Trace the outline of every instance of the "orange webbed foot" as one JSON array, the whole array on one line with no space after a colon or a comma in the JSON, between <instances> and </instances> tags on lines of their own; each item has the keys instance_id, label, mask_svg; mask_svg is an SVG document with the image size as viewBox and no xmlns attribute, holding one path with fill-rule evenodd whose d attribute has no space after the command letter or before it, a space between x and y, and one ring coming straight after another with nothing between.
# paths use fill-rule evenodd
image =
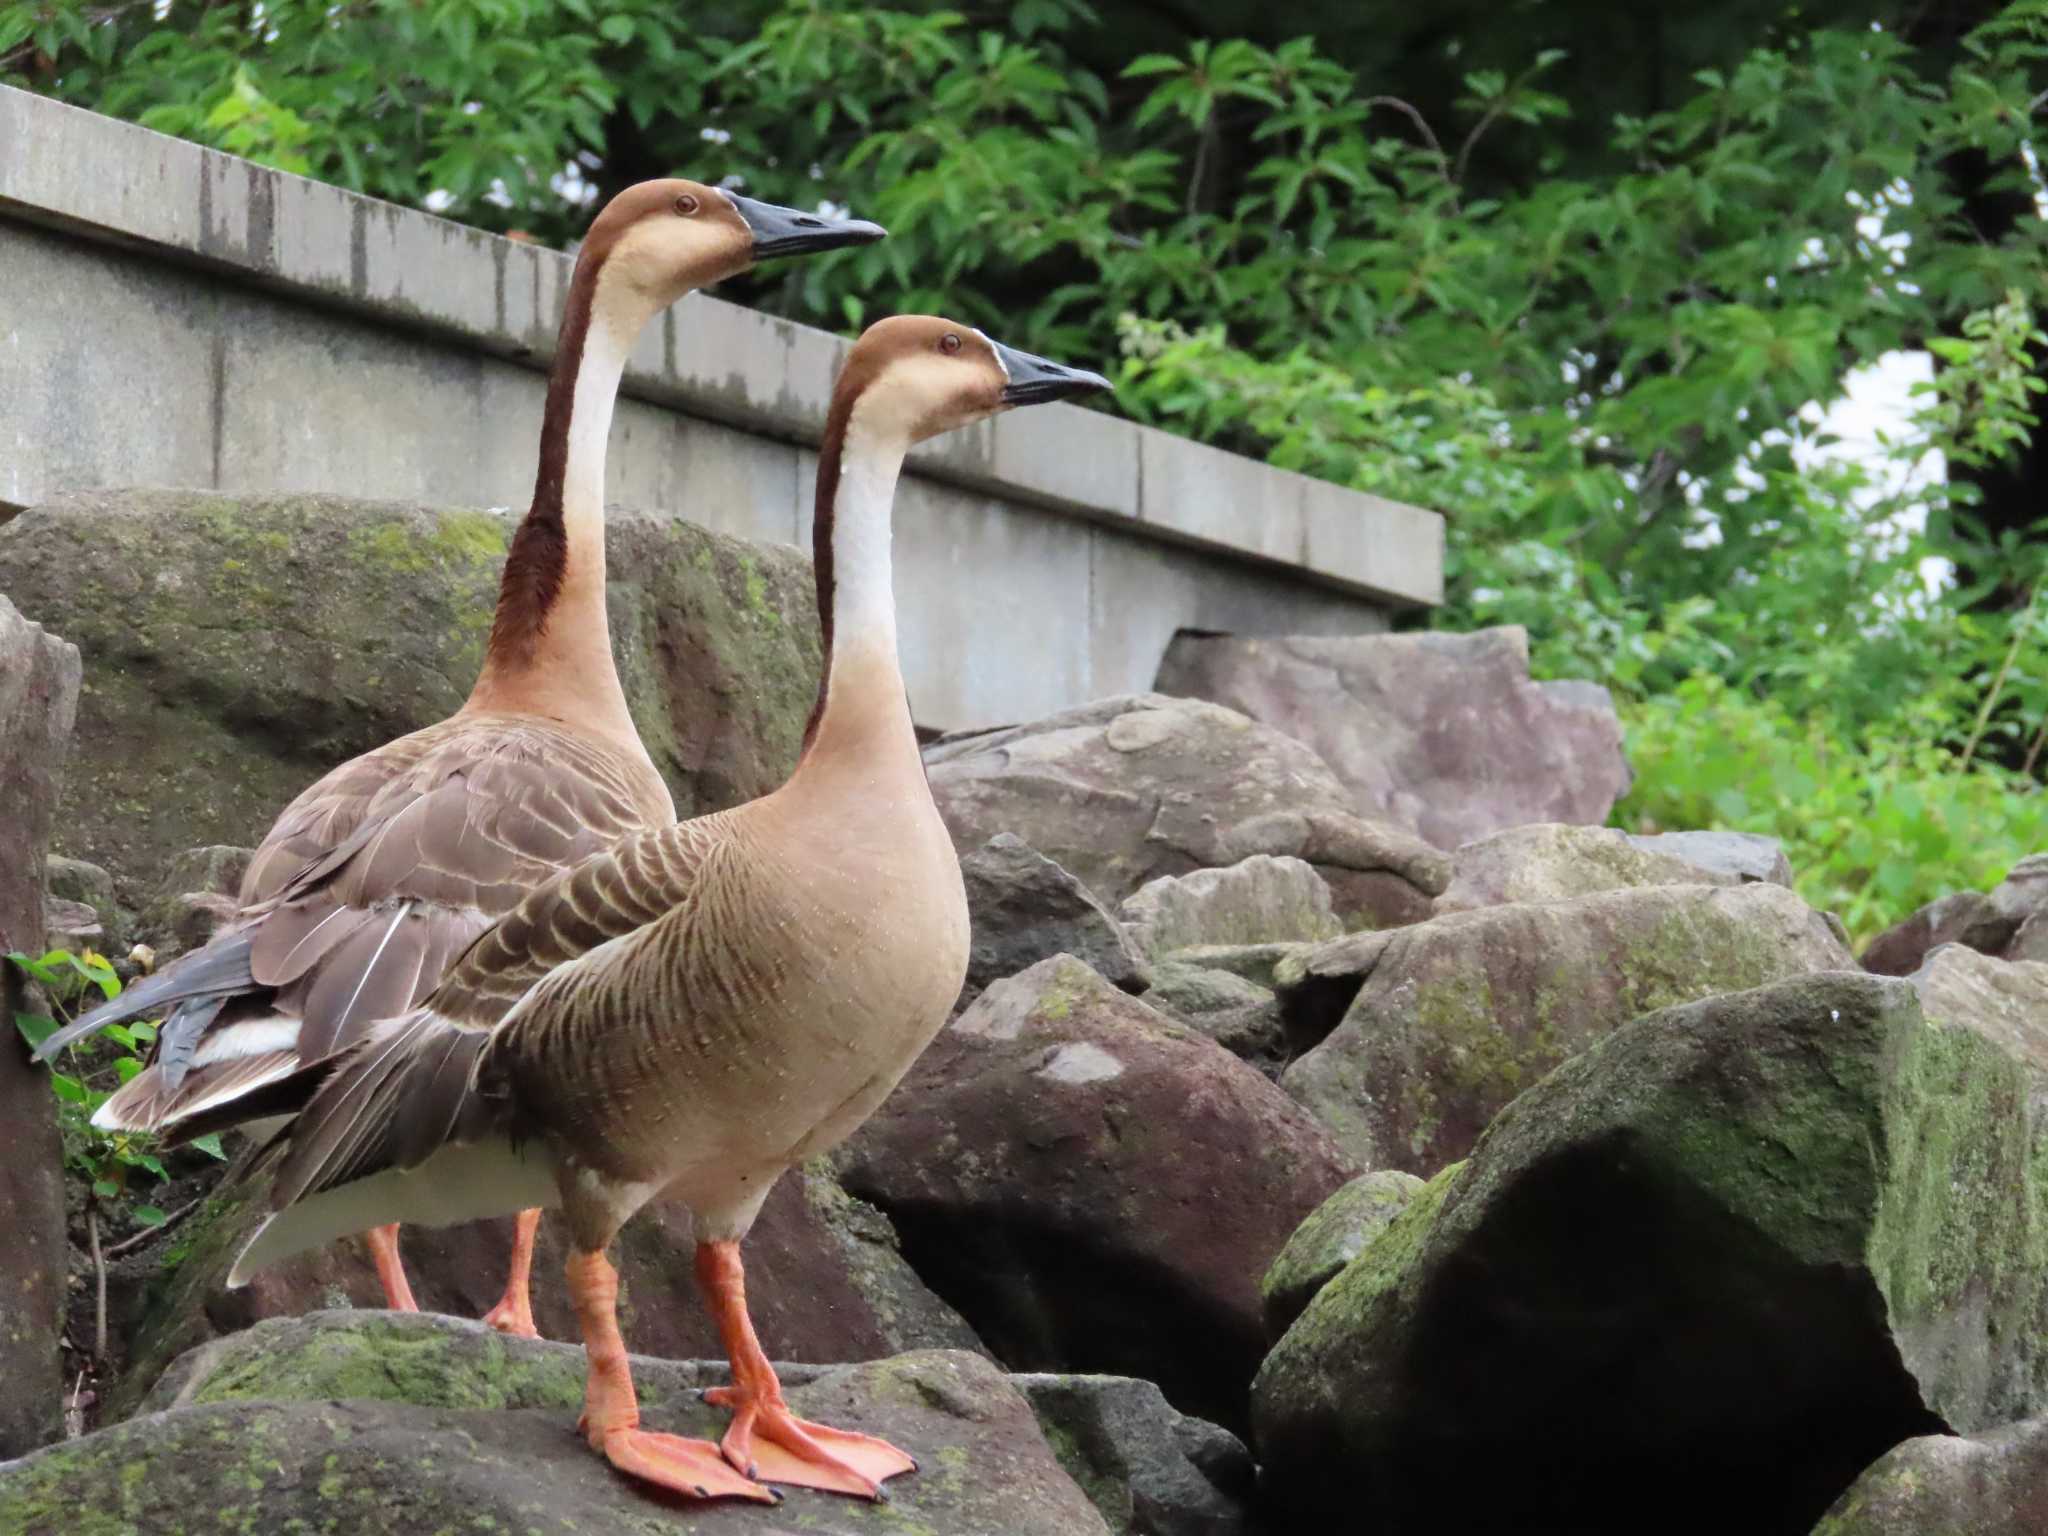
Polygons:
<instances>
[{"instance_id":1,"label":"orange webbed foot","mask_svg":"<svg viewBox=\"0 0 2048 1536\"><path fill-rule=\"evenodd\" d=\"M516 1220L506 1289L500 1301L485 1314L483 1321L494 1330L512 1336L535 1339L540 1337L532 1315L530 1277L535 1240L541 1212L536 1208L520 1212Z\"/></svg>"},{"instance_id":2,"label":"orange webbed foot","mask_svg":"<svg viewBox=\"0 0 2048 1536\"><path fill-rule=\"evenodd\" d=\"M706 1389L701 1396L710 1404L734 1409L734 1418L720 1445L724 1459L732 1467L766 1483L789 1485L881 1501L888 1499L882 1484L891 1477L918 1470L915 1458L881 1439L796 1418L781 1400L744 1392L735 1386Z\"/></svg>"},{"instance_id":3,"label":"orange webbed foot","mask_svg":"<svg viewBox=\"0 0 2048 1536\"><path fill-rule=\"evenodd\" d=\"M529 1298L524 1294L514 1296L509 1292L481 1319L486 1325L503 1334L536 1340L540 1337L531 1310Z\"/></svg>"},{"instance_id":4,"label":"orange webbed foot","mask_svg":"<svg viewBox=\"0 0 2048 1536\"><path fill-rule=\"evenodd\" d=\"M782 1497L773 1489L734 1470L717 1447L709 1442L635 1428L619 1427L602 1434L601 1452L616 1469L632 1477L692 1499L737 1498L772 1504L779 1503Z\"/></svg>"}]
</instances>

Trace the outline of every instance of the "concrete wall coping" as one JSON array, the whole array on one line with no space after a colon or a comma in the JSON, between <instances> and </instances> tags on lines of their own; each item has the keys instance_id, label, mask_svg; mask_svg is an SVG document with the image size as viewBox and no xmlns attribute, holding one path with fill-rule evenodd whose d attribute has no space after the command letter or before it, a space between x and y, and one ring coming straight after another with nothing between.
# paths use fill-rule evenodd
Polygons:
<instances>
[{"instance_id":1,"label":"concrete wall coping","mask_svg":"<svg viewBox=\"0 0 2048 1536\"><path fill-rule=\"evenodd\" d=\"M309 180L12 88L0 87L0 213L93 239L143 249L317 304L353 311L400 328L426 330L538 369L549 363L572 258ZM1440 514L1335 486L1079 406L1055 405L1009 414L918 449L910 463L916 474L1105 523L1135 534L1286 568L1317 584L1406 607L1441 602L1444 528ZM832 383L848 343L831 334L695 294L650 328L628 366L624 393L809 447L820 440Z\"/></svg>"}]
</instances>

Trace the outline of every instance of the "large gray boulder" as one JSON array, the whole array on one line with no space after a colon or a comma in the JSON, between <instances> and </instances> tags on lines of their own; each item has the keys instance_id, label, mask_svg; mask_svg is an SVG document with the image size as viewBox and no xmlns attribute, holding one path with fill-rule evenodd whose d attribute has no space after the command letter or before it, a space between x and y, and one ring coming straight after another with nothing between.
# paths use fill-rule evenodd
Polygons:
<instances>
[{"instance_id":1,"label":"large gray boulder","mask_svg":"<svg viewBox=\"0 0 2048 1536\"><path fill-rule=\"evenodd\" d=\"M1929 1023L1909 983L1843 972L1806 976L1649 1015L1566 1063L1503 1110L1465 1162L1447 1169L1311 1303L1266 1361L1254 1391L1255 1430L1266 1481L1296 1527L1332 1533L1470 1530L1804 1532L1861 1470L1903 1438L1948 1429L1974 1433L2048 1408L2048 1254L2037 1239L2048 1164L2033 1103L2039 1076L1981 1033Z\"/></svg>"},{"instance_id":2,"label":"large gray boulder","mask_svg":"<svg viewBox=\"0 0 2048 1536\"><path fill-rule=\"evenodd\" d=\"M1344 925L1334 912L1329 886L1312 866L1297 858L1257 854L1227 867L1197 870L1182 876L1162 876L1148 882L1121 903L1120 915L1135 944L1154 960L1174 951L1205 946L1237 946L1270 942L1313 942L1341 935Z\"/></svg>"},{"instance_id":3,"label":"large gray boulder","mask_svg":"<svg viewBox=\"0 0 2048 1536\"><path fill-rule=\"evenodd\" d=\"M1653 834L1629 834L1629 841L1646 852L1673 855L1717 876L1728 876L1739 882L1760 881L1792 886L1794 873L1780 841L1761 834L1716 829L1677 831Z\"/></svg>"},{"instance_id":4,"label":"large gray boulder","mask_svg":"<svg viewBox=\"0 0 2048 1536\"><path fill-rule=\"evenodd\" d=\"M1419 920L1450 878L1449 860L1410 833L1361 818L1344 787L1310 748L1231 709L1194 700L1137 694L1102 700L1017 727L942 736L924 749L932 793L963 856L1003 831L1015 834L1075 875L1106 903L1116 904L1153 878L1237 863L1259 853L1304 859L1324 876L1339 913L1376 926Z\"/></svg>"},{"instance_id":5,"label":"large gray boulder","mask_svg":"<svg viewBox=\"0 0 2048 1536\"><path fill-rule=\"evenodd\" d=\"M1989 892L1957 892L1938 898L1871 941L1860 958L1864 969L1880 974L1909 975L1918 970L1929 953L1945 944L1959 944L2002 959L2048 961L2048 853L2036 853L2013 864L2005 880Z\"/></svg>"},{"instance_id":6,"label":"large gray boulder","mask_svg":"<svg viewBox=\"0 0 2048 1536\"><path fill-rule=\"evenodd\" d=\"M1671 885L1609 891L1561 903L1501 906L1450 915L1387 935L1343 1020L1329 1036L1286 1070L1281 1084L1326 1124L1362 1166L1429 1174L1463 1155L1497 1112L1553 1068L1646 1011L1799 974L1854 964L1826 921L1783 886Z\"/></svg>"},{"instance_id":7,"label":"large gray boulder","mask_svg":"<svg viewBox=\"0 0 2048 1536\"><path fill-rule=\"evenodd\" d=\"M2037 1536L2048 1529L2048 1418L2040 1418L1973 1436L1921 1436L1893 1448L1855 1482L1814 1528L1811 1536Z\"/></svg>"},{"instance_id":8,"label":"large gray boulder","mask_svg":"<svg viewBox=\"0 0 2048 1536\"><path fill-rule=\"evenodd\" d=\"M1163 693L1206 699L1236 709L1316 750L1347 788L1360 815L1410 829L1446 851L1511 826L1532 822L1603 823L1630 782L1618 718L1604 689L1588 684L1546 684L1530 680L1526 632L1517 626L1463 635L1436 633L1323 637L1247 638L1181 632L1168 648L1154 685Z\"/></svg>"},{"instance_id":9,"label":"large gray boulder","mask_svg":"<svg viewBox=\"0 0 2048 1536\"><path fill-rule=\"evenodd\" d=\"M1244 1390L1265 1348L1258 1283L1269 1261L1304 1217L1357 1170L1314 1121L1264 1077L1220 1047L1115 989L1080 961L1062 955L993 985L932 1044L899 1088L840 1153L846 1187L892 1216L916 1271L963 1314L1001 1359L1019 1369L1107 1372L1155 1379L1178 1406L1229 1426L1243 1422Z\"/></svg>"},{"instance_id":10,"label":"large gray boulder","mask_svg":"<svg viewBox=\"0 0 2048 1536\"><path fill-rule=\"evenodd\" d=\"M790 1368L782 1374L796 1414L890 1438L918 1459L921 1470L889 1483L890 1501L877 1504L791 1488L781 1505L682 1502L657 1495L617 1474L574 1432L585 1367L580 1347L503 1338L477 1324L419 1315L319 1313L264 1325L183 1361L150 1413L0 1468L0 1532L32 1534L240 1530L378 1536L401 1532L631 1532L750 1536L899 1536L906 1532L1015 1532L1022 1536L1104 1536L1109 1528L1048 1449L1027 1400L990 1362L972 1354L931 1350L851 1366ZM647 1427L714 1440L730 1416L698 1401L696 1389L725 1380L723 1362L634 1360Z\"/></svg>"},{"instance_id":11,"label":"large gray boulder","mask_svg":"<svg viewBox=\"0 0 2048 1536\"><path fill-rule=\"evenodd\" d=\"M76 494L27 510L0 528L0 585L28 615L71 637L83 652L88 690L80 707L77 757L60 806L63 851L111 869L125 899L139 904L176 852L199 845L252 843L296 793L332 766L446 716L462 704L481 664L512 518L487 512L304 494L235 497L213 492L117 490ZM614 512L607 535L612 642L635 723L685 815L729 805L775 788L793 764L816 686L820 653L810 564L795 548L737 540L670 519Z\"/></svg>"},{"instance_id":12,"label":"large gray boulder","mask_svg":"<svg viewBox=\"0 0 2048 1536\"><path fill-rule=\"evenodd\" d=\"M1009 1379L1028 1399L1057 1458L1095 1504L1115 1536L1250 1536L1256 1529L1252 1507L1256 1467L1242 1442L1222 1428L1176 1411L1153 1382L1101 1375L1018 1374Z\"/></svg>"},{"instance_id":13,"label":"large gray boulder","mask_svg":"<svg viewBox=\"0 0 2048 1536\"><path fill-rule=\"evenodd\" d=\"M960 858L969 909L972 935L962 1006L994 981L1018 973L1055 954L1068 953L1088 963L1113 984L1127 991L1143 992L1151 980L1151 968L1114 915L1101 900L1070 873L1014 835L1006 832Z\"/></svg>"},{"instance_id":14,"label":"large gray boulder","mask_svg":"<svg viewBox=\"0 0 2048 1536\"><path fill-rule=\"evenodd\" d=\"M930 1348L981 1350L972 1329L910 1272L886 1217L844 1193L821 1163L795 1168L776 1184L745 1246L750 1307L766 1347L779 1357L834 1364ZM216 1338L322 1307L380 1308L383 1296L363 1249L353 1241L329 1245L267 1269L239 1290L225 1288L226 1270L264 1213L259 1190L228 1184L183 1226L122 1265L113 1284L113 1312L125 1343L126 1365L112 1403L117 1413L131 1407L178 1355ZM622 1231L612 1253L620 1274L622 1326L637 1347L671 1358L717 1354L721 1345L694 1280L695 1237L688 1209L673 1201L655 1201ZM442 1228L407 1226L400 1239L413 1288L422 1308L466 1318L481 1317L503 1291L511 1222L505 1218ZM532 1288L536 1325L548 1339L576 1339L579 1331L563 1280L566 1233L560 1218L549 1215L538 1230Z\"/></svg>"},{"instance_id":15,"label":"large gray boulder","mask_svg":"<svg viewBox=\"0 0 2048 1536\"><path fill-rule=\"evenodd\" d=\"M14 968L0 961L0 1125L5 1127L6 1156L0 1158L0 1212L5 1212L7 1241L0 1255L0 1394L0 1459L22 1454L62 1431L60 1337L66 1296L67 1257L62 1149L48 1074L32 1065L12 1020L22 1001ZM0 595L0 951L41 952L45 937L45 862L66 768L82 669L77 648L25 619L5 595Z\"/></svg>"},{"instance_id":16,"label":"large gray boulder","mask_svg":"<svg viewBox=\"0 0 2048 1536\"><path fill-rule=\"evenodd\" d=\"M1154 967L1154 985L1144 994L1147 1005L1212 1040L1273 1078L1285 1062L1285 1041L1279 1005L1272 990L1229 971L1167 957Z\"/></svg>"},{"instance_id":17,"label":"large gray boulder","mask_svg":"<svg viewBox=\"0 0 2048 1536\"><path fill-rule=\"evenodd\" d=\"M1645 842L1612 828L1554 823L1534 823L1502 831L1463 845L1453 854L1455 871L1451 884L1435 901L1436 914L1523 902L1559 902L1604 891L1656 885L1687 884L1737 885L1740 877L1711 869L1676 852L1643 846Z\"/></svg>"}]
</instances>

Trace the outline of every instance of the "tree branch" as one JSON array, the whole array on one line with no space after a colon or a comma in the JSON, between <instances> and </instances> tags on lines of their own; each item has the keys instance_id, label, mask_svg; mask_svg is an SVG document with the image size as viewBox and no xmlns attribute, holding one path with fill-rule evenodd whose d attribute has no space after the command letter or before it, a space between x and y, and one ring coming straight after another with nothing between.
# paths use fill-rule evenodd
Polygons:
<instances>
[{"instance_id":1,"label":"tree branch","mask_svg":"<svg viewBox=\"0 0 2048 1536\"><path fill-rule=\"evenodd\" d=\"M1440 142L1425 118L1414 105L1401 98L1385 95L1377 95L1365 99L1366 108L1389 107L1401 113L1410 119L1437 160L1440 174L1445 182L1455 192L1459 183L1451 174L1449 159Z\"/></svg>"}]
</instances>

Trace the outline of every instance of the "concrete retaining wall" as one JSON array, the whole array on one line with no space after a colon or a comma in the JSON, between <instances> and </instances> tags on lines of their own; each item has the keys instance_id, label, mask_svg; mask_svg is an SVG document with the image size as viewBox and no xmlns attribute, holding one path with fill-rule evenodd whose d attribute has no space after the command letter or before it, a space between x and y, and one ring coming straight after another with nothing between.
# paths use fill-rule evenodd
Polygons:
<instances>
[{"instance_id":1,"label":"concrete retaining wall","mask_svg":"<svg viewBox=\"0 0 2048 1536\"><path fill-rule=\"evenodd\" d=\"M571 264L567 257L333 189L24 93L0 90L0 516L71 488L158 484L244 492L291 488L521 509L529 497L547 363ZM1147 688L1169 638L1182 627L1250 633L1338 633L1384 628L1388 610L1440 600L1443 526L1438 515L1324 484L1075 406L1013 413L920 450L898 500L896 547L905 665L920 723L954 729L1026 718L1102 695ZM842 340L698 295L651 328L628 371L611 448L609 498L755 537L807 543L816 447Z\"/></svg>"}]
</instances>

